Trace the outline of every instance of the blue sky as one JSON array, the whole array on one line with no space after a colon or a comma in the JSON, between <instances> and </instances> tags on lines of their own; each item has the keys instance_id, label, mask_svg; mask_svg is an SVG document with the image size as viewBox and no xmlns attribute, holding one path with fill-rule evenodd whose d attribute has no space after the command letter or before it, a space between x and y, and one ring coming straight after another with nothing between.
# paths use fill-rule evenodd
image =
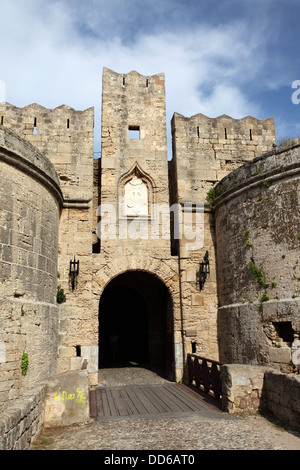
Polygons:
<instances>
[{"instance_id":1,"label":"blue sky","mask_svg":"<svg viewBox=\"0 0 300 470\"><path fill-rule=\"evenodd\" d=\"M251 114L260 119L274 117L277 137L300 137L300 105L292 104L292 83L300 78L300 63L298 50L300 5L298 0L60 0L0 0L0 38L1 44L0 81L5 83L6 101L21 107L36 102L51 109L64 103L79 110L95 106L95 152L100 151L101 84L103 67L108 67L119 73L127 73L134 69L146 76L164 72L166 76L167 122L168 128L173 113L178 112L188 117L200 112L214 118L224 113L238 119Z\"/></svg>"}]
</instances>

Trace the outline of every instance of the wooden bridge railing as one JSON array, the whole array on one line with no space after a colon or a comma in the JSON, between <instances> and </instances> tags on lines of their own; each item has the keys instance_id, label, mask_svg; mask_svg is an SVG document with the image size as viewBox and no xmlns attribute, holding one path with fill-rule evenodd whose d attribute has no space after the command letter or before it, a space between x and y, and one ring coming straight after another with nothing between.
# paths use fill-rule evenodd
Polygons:
<instances>
[{"instance_id":1,"label":"wooden bridge railing","mask_svg":"<svg viewBox=\"0 0 300 470\"><path fill-rule=\"evenodd\" d=\"M195 354L187 354L187 360L189 379L189 383L196 386L200 390L202 390L206 393L210 395L211 391L216 399L220 399L222 395L222 387L220 369L222 363L206 358L199 356Z\"/></svg>"}]
</instances>

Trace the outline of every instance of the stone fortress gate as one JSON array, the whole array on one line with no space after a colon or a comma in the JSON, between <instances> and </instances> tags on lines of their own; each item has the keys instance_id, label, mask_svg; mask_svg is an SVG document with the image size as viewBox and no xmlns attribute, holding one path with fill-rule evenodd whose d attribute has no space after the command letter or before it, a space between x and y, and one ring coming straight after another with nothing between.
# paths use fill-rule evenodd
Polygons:
<instances>
[{"instance_id":1,"label":"stone fortress gate","mask_svg":"<svg viewBox=\"0 0 300 470\"><path fill-rule=\"evenodd\" d=\"M249 116L239 120L224 115L214 119L198 114L188 118L175 112L172 121L172 160L168 160L167 151L165 75L143 76L136 72L121 75L104 67L102 91L102 158L94 159L94 109L77 111L65 105L50 110L36 104L18 108L8 103L0 103L0 300L1 306L0 323L0 412L8 401L18 398L24 388L50 376L77 370L87 371L90 386L98 384L98 369L133 364L144 365L177 382L185 377L187 353L194 353L216 360L253 364L271 364L278 368L287 368L291 361L291 343L300 330L299 315L299 143L286 150L277 150L273 118L261 121ZM279 354L276 341L284 345Z\"/></svg>"}]
</instances>

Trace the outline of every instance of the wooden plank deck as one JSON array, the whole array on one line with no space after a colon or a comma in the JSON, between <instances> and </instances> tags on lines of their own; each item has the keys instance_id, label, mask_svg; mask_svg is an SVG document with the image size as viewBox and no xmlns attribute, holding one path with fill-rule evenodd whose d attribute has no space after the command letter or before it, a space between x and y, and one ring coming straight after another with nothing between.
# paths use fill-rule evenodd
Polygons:
<instances>
[{"instance_id":1,"label":"wooden plank deck","mask_svg":"<svg viewBox=\"0 0 300 470\"><path fill-rule=\"evenodd\" d=\"M202 396L190 390L187 386L173 383L166 383L164 384L103 387L90 391L90 417L99 420L112 420L128 418L151 418L167 416L176 416L193 413L199 413L213 408L217 410L218 408L210 404L206 403Z\"/></svg>"}]
</instances>

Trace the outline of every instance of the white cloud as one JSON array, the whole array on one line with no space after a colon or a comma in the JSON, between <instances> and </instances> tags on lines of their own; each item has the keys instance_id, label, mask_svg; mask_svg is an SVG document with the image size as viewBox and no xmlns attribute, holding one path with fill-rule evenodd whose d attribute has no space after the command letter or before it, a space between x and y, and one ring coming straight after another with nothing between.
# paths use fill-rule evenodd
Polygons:
<instances>
[{"instance_id":1,"label":"white cloud","mask_svg":"<svg viewBox=\"0 0 300 470\"><path fill-rule=\"evenodd\" d=\"M5 102L6 100L6 86L4 82L0 80L0 102Z\"/></svg>"},{"instance_id":2,"label":"white cloud","mask_svg":"<svg viewBox=\"0 0 300 470\"><path fill-rule=\"evenodd\" d=\"M276 136L278 140L285 138L283 139L289 138L296 138L300 136L300 120L297 120L292 123L288 123L283 120L280 118L276 119L275 118Z\"/></svg>"},{"instance_id":3,"label":"white cloud","mask_svg":"<svg viewBox=\"0 0 300 470\"><path fill-rule=\"evenodd\" d=\"M101 79L102 68L107 67L124 74L134 69L147 76L161 72L166 73L167 113L168 123L174 111L190 116L199 112L213 117L222 114L227 114L237 118L250 114L257 115L259 107L247 99L247 87L260 78L267 57L262 44L263 27L253 32L242 19L219 26L208 26L204 24L195 24L188 30L185 21L180 29L173 30L169 27L159 29L158 25L153 24L153 34L148 24L147 33L143 33L138 27L136 16L130 17L129 5L136 2L112 0L108 2L92 0L86 2L68 1L11 0L2 4L2 26L0 30L1 52L0 77L6 84L7 100L18 106L24 106L32 102L37 102L46 107L55 107L65 103L79 110L95 105L97 127L100 121ZM154 1L161 26L170 2ZM126 23L130 26L125 39ZM130 34L130 30L136 30L136 34ZM96 133L101 134L98 126Z\"/></svg>"}]
</instances>

